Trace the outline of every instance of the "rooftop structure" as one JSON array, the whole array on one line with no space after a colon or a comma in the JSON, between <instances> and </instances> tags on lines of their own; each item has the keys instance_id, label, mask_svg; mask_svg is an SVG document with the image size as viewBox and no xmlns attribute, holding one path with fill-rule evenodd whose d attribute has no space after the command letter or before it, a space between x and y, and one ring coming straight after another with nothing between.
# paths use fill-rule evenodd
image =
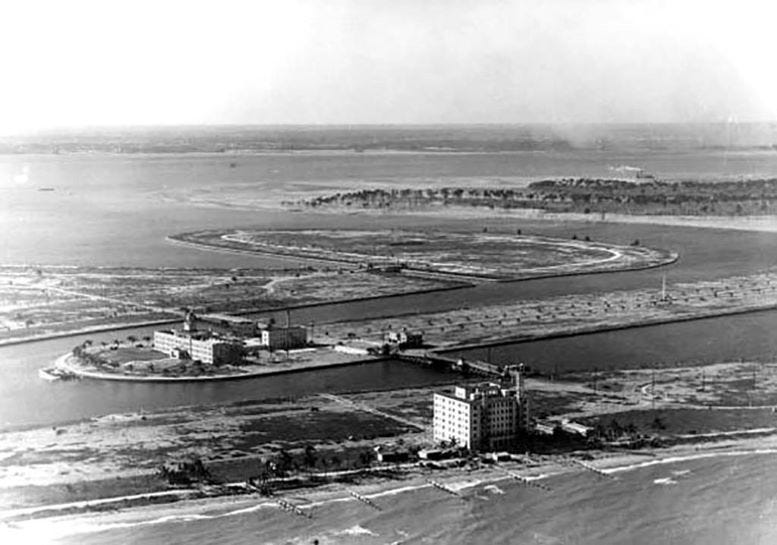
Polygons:
<instances>
[{"instance_id":1,"label":"rooftop structure","mask_svg":"<svg viewBox=\"0 0 777 545\"><path fill-rule=\"evenodd\" d=\"M527 430L529 417L528 400L524 390L522 368L511 368L507 374L513 379L509 384L487 382L474 385L457 386L453 393L434 393L434 408L433 431L435 441L454 441L457 445L473 450L497 450L513 446L521 432Z\"/></svg>"}]
</instances>

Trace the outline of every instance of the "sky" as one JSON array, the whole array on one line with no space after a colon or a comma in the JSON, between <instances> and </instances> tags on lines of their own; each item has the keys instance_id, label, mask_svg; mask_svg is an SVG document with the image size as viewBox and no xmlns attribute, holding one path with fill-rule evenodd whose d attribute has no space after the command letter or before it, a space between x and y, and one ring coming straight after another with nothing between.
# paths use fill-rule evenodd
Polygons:
<instances>
[{"instance_id":1,"label":"sky","mask_svg":"<svg viewBox=\"0 0 777 545\"><path fill-rule=\"evenodd\" d=\"M232 124L583 123L744 121L777 120L777 71L775 67L777 6L758 0L712 1L546 0L542 1L452 0L254 0L184 1L0 0L0 134L49 128L105 125Z\"/></svg>"}]
</instances>

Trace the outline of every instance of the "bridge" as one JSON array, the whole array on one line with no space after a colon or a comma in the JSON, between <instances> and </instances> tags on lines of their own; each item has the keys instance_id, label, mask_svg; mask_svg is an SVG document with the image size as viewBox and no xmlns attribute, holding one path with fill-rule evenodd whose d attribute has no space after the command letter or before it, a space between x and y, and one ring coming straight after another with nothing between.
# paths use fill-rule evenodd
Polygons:
<instances>
[{"instance_id":1,"label":"bridge","mask_svg":"<svg viewBox=\"0 0 777 545\"><path fill-rule=\"evenodd\" d=\"M478 360L467 360L449 357L430 350L414 349L407 349L399 352L396 356L399 360L431 366L439 366L466 373L471 373L483 375L491 377L503 377L505 372L503 367L492 363Z\"/></svg>"}]
</instances>

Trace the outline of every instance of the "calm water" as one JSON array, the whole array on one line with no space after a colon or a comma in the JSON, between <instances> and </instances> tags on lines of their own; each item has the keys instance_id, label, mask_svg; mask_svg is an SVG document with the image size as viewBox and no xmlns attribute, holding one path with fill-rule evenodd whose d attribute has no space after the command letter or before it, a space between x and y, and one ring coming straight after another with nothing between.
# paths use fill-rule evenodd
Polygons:
<instances>
[{"instance_id":1,"label":"calm water","mask_svg":"<svg viewBox=\"0 0 777 545\"><path fill-rule=\"evenodd\" d=\"M448 352L451 356L486 360L490 355L491 361L503 364L522 362L539 371L559 373L569 371L667 366L681 362L685 364L699 364L742 360L769 362L777 362L777 312L770 311L668 324L522 343L515 343L469 350Z\"/></svg>"},{"instance_id":2,"label":"calm water","mask_svg":"<svg viewBox=\"0 0 777 545\"><path fill-rule=\"evenodd\" d=\"M533 178L555 175L612 175L611 165L636 164L665 177L710 177L734 175L777 175L777 153L682 152L620 153L590 152L542 153L442 155L406 154L334 154L265 155L230 158L214 156L0 156L0 262L15 263L211 267L255 266L272 267L289 264L275 259L202 251L168 245L163 238L170 233L203 228L254 225L269 227L385 227L443 227L468 230L490 229L570 237L574 234L614 243L628 243L637 238L645 244L677 250L681 255L679 262L664 269L486 285L456 291L302 309L291 314L294 322L319 323L358 316L377 317L400 312L428 311L577 293L658 286L664 272L669 283L752 272L777 265L777 236L769 234L632 225L574 224L496 219L459 221L422 218L308 215L193 204L192 195L214 200L221 193L277 196L282 192L330 191L370 183L401 186L408 183L479 183L485 179L497 183L520 183ZM217 403L235 399L302 395L313 391L346 390L427 383L435 377L430 371L396 363L378 364L231 383L162 385L140 385L89 382L50 384L37 378L37 371L84 338L49 341L0 349L0 427L71 420L105 413L195 403ZM744 357L766 358L777 351L771 343L775 314L765 313L757 316L721 319L714 335L708 335L708 322L537 343L494 349L492 356L499 361L522 360L531 365L560 367L637 365L659 361L714 361ZM130 335L131 331L88 336L94 340ZM53 187L55 191L37 192L38 187Z\"/></svg>"},{"instance_id":3,"label":"calm water","mask_svg":"<svg viewBox=\"0 0 777 545\"><path fill-rule=\"evenodd\" d=\"M577 151L494 154L287 154L233 157L192 155L146 156L107 155L51 156L0 156L0 261L7 263L71 263L105 265L187 265L211 264L214 258L164 244L164 237L170 233L201 228L240 225L286 226L330 224L360 226L360 218L309 218L263 211L191 206L193 195L211 201L228 194L276 197L282 192L328 191L371 184L400 186L420 181L425 184L516 183L548 176L613 176L612 166L637 165L665 178L705 178L777 175L777 153L758 152L740 153L704 151L684 152L617 152ZM221 256L217 262L227 266L256 263L256 258ZM40 187L51 187L54 191L39 192Z\"/></svg>"},{"instance_id":4,"label":"calm water","mask_svg":"<svg viewBox=\"0 0 777 545\"><path fill-rule=\"evenodd\" d=\"M75 382L45 382L38 377L37 371L86 338L111 340L118 336L113 333L47 341L30 345L20 345L0 350L4 378L0 386L0 428L70 421L113 412L129 412L184 405L223 403L239 400L285 397L299 397L322 391L335 392L424 385L449 380L455 376L398 361L390 361L271 376L265 378L217 382L166 384L133 383L87 380ZM148 330L133 330L141 333Z\"/></svg>"}]
</instances>

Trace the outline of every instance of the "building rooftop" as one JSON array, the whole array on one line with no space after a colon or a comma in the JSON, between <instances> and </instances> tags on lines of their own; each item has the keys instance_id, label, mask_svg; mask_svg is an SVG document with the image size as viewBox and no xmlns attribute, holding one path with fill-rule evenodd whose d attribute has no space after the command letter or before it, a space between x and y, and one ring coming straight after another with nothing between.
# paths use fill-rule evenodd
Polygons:
<instances>
[{"instance_id":1,"label":"building rooftop","mask_svg":"<svg viewBox=\"0 0 777 545\"><path fill-rule=\"evenodd\" d=\"M208 331L188 331L173 329L168 329L166 330L156 330L159 332L173 335L180 338L188 338L194 340L201 341L224 342L229 342L228 340L213 334Z\"/></svg>"},{"instance_id":2,"label":"building rooftop","mask_svg":"<svg viewBox=\"0 0 777 545\"><path fill-rule=\"evenodd\" d=\"M458 401L473 402L483 397L514 397L517 393L517 389L513 386L508 387L494 382L485 382L470 385L456 386L453 392L438 392L438 394Z\"/></svg>"}]
</instances>

